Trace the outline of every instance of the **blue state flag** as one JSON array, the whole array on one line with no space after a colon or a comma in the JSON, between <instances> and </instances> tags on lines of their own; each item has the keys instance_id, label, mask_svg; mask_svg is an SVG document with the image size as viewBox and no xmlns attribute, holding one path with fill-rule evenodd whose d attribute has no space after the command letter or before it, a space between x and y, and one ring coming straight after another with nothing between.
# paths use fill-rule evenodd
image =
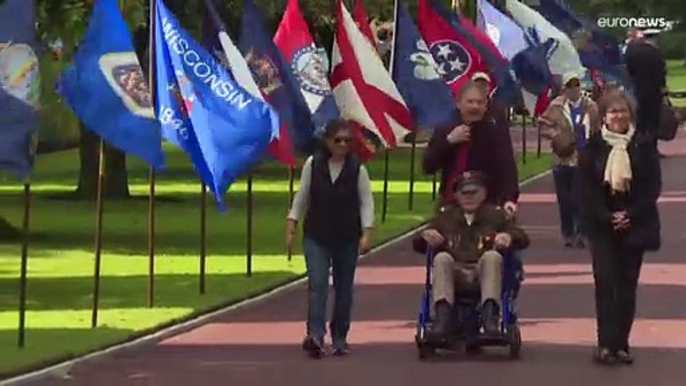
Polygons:
<instances>
[{"instance_id":1,"label":"blue state flag","mask_svg":"<svg viewBox=\"0 0 686 386\"><path fill-rule=\"evenodd\" d=\"M35 51L35 0L4 0L0 5L0 168L8 171L23 179L32 172L36 141L35 131L37 124L37 109L39 105L40 85L39 63Z\"/></svg>"},{"instance_id":2,"label":"blue state flag","mask_svg":"<svg viewBox=\"0 0 686 386\"><path fill-rule=\"evenodd\" d=\"M183 149L190 157L201 179L214 194L220 211L225 211L224 195L232 183L254 163L266 150L272 136L272 127L279 119L277 114L265 103L254 97L237 84L231 73L185 31L181 27L178 21L160 0L156 0L156 11L154 23L156 105L164 137Z\"/></svg>"},{"instance_id":3,"label":"blue state flag","mask_svg":"<svg viewBox=\"0 0 686 386\"><path fill-rule=\"evenodd\" d=\"M394 49L393 78L402 96L409 108L417 126L431 129L452 123L455 115L455 103L449 87L438 73L436 63L426 43L421 36L404 4L397 2L395 20L397 20Z\"/></svg>"},{"instance_id":4,"label":"blue state flag","mask_svg":"<svg viewBox=\"0 0 686 386\"><path fill-rule=\"evenodd\" d=\"M119 9L117 0L96 0L88 28L75 56L74 63L67 68L62 78L61 93L68 104L87 128L100 136L103 140L124 152L137 156L159 171L165 165L160 125L155 116L152 104L150 89L135 52L131 35Z\"/></svg>"},{"instance_id":5,"label":"blue state flag","mask_svg":"<svg viewBox=\"0 0 686 386\"><path fill-rule=\"evenodd\" d=\"M554 84L554 79L548 63L551 54L555 48L557 42L553 39L548 39L544 42L529 38L520 26L491 4L485 0L478 0L478 7L477 24L480 29L488 34L499 50L511 63L511 68L522 89L525 104L533 116L537 97Z\"/></svg>"},{"instance_id":6,"label":"blue state flag","mask_svg":"<svg viewBox=\"0 0 686 386\"><path fill-rule=\"evenodd\" d=\"M278 113L287 131L287 135L281 137L280 141L290 141L294 151L308 153L312 148L314 139L315 128L309 107L300 89L300 85L288 63L266 29L266 23L255 3L251 0L244 0L244 5L240 37L238 47L244 56L261 91L267 101Z\"/></svg>"},{"instance_id":7,"label":"blue state flag","mask_svg":"<svg viewBox=\"0 0 686 386\"><path fill-rule=\"evenodd\" d=\"M595 69L616 79L626 86L630 83L628 75L624 69L623 55L618 41L609 31L605 31L590 21L575 14L566 0L542 0L534 8L550 22L570 37L579 55L580 60L584 67Z\"/></svg>"}]
</instances>

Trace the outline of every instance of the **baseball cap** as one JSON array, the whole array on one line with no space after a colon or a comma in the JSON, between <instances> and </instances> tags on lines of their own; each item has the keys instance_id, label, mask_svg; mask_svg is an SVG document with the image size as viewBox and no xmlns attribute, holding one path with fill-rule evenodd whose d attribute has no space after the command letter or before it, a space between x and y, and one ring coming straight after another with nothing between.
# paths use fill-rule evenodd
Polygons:
<instances>
[{"instance_id":1,"label":"baseball cap","mask_svg":"<svg viewBox=\"0 0 686 386\"><path fill-rule=\"evenodd\" d=\"M485 179L483 175L477 172L466 172L461 175L457 178L455 185L455 192L466 194L473 194L486 187Z\"/></svg>"},{"instance_id":2,"label":"baseball cap","mask_svg":"<svg viewBox=\"0 0 686 386\"><path fill-rule=\"evenodd\" d=\"M641 33L643 37L656 37L662 31L658 29L644 29L646 30L642 30Z\"/></svg>"},{"instance_id":3,"label":"baseball cap","mask_svg":"<svg viewBox=\"0 0 686 386\"><path fill-rule=\"evenodd\" d=\"M484 72L477 72L473 74L471 80L474 81L483 80L489 83L491 83L491 79L489 75Z\"/></svg>"},{"instance_id":4,"label":"baseball cap","mask_svg":"<svg viewBox=\"0 0 686 386\"><path fill-rule=\"evenodd\" d=\"M580 82L581 76L574 72L568 72L562 75L562 84L566 86L571 82L575 80Z\"/></svg>"}]
</instances>

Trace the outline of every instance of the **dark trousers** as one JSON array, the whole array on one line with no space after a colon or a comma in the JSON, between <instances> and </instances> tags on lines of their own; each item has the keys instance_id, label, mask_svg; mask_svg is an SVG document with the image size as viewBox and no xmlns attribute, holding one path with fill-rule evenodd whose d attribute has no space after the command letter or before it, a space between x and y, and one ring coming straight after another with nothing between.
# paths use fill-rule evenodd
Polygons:
<instances>
[{"instance_id":1,"label":"dark trousers","mask_svg":"<svg viewBox=\"0 0 686 386\"><path fill-rule=\"evenodd\" d=\"M629 350L629 337L635 316L637 287L644 254L644 249L624 247L618 238L612 234L592 235L591 242L591 250L593 262L593 271L595 286L595 296L598 340L598 345L613 350Z\"/></svg>"},{"instance_id":2,"label":"dark trousers","mask_svg":"<svg viewBox=\"0 0 686 386\"><path fill-rule=\"evenodd\" d=\"M578 174L577 167L562 165L558 165L553 169L553 173L559 212L561 233L564 238L572 238L583 235L580 218L578 213L576 199L574 194L575 186L575 182L578 181Z\"/></svg>"},{"instance_id":3,"label":"dark trousers","mask_svg":"<svg viewBox=\"0 0 686 386\"><path fill-rule=\"evenodd\" d=\"M329 278L329 268L332 268L334 292L334 301L333 314L329 325L334 347L339 348L344 348L351 322L351 312L353 300L353 286L358 256L358 242L333 248L319 243L309 237L305 236L303 244L307 270L309 292L307 330L309 336L322 340L326 332L326 318Z\"/></svg>"},{"instance_id":4,"label":"dark trousers","mask_svg":"<svg viewBox=\"0 0 686 386\"><path fill-rule=\"evenodd\" d=\"M656 146L657 144L661 117L662 95L651 95L649 96L638 99L637 108L637 131L650 134Z\"/></svg>"}]
</instances>

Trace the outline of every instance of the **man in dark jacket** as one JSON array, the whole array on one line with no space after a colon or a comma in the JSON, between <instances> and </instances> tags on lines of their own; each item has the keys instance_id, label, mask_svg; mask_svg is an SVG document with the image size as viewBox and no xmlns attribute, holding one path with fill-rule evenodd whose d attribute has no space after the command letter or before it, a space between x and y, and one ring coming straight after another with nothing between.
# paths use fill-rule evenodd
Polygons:
<instances>
[{"instance_id":1,"label":"man in dark jacket","mask_svg":"<svg viewBox=\"0 0 686 386\"><path fill-rule=\"evenodd\" d=\"M476 287L480 289L484 332L489 335L499 335L500 298L502 287L503 264L501 252L508 249L520 250L528 247L529 239L525 232L517 226L500 207L484 202L487 194L484 178L479 173L466 172L455 183L456 206L443 206L428 227L414 242L414 249L423 253L429 245L433 247L435 253L432 272L433 280L433 299L437 318L429 334L429 339L439 341L445 338L451 329L451 324L455 294Z\"/></svg>"},{"instance_id":2,"label":"man in dark jacket","mask_svg":"<svg viewBox=\"0 0 686 386\"><path fill-rule=\"evenodd\" d=\"M446 204L454 201L453 188L457 176L468 170L478 171L484 174L487 180L488 195L486 201L493 204L502 206L508 213L514 214L519 196L518 171L508 127L497 124L493 118L487 114L488 99L481 86L472 80L464 86L458 100L459 115L453 124L437 128L433 134L424 153L423 168L426 175L441 172L441 183L440 190L442 194L441 203Z\"/></svg>"},{"instance_id":3,"label":"man in dark jacket","mask_svg":"<svg viewBox=\"0 0 686 386\"><path fill-rule=\"evenodd\" d=\"M666 84L666 64L661 52L653 36L644 32L638 34L628 42L625 57L626 68L634 84L634 95L638 104L637 119L637 131L651 134L657 146L657 138L660 122L661 106L667 89Z\"/></svg>"}]
</instances>

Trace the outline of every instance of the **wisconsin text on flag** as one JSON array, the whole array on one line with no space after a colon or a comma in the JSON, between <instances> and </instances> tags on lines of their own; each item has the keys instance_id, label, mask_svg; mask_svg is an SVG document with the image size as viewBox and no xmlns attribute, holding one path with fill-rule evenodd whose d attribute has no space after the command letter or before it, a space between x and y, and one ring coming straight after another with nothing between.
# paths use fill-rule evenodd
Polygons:
<instances>
[{"instance_id":1,"label":"wisconsin text on flag","mask_svg":"<svg viewBox=\"0 0 686 386\"><path fill-rule=\"evenodd\" d=\"M167 18L162 20L164 37L169 47L173 49L181 58L186 65L191 68L194 74L206 84L210 86L215 95L241 110L242 110L254 100L246 97L245 93L238 89L234 83L219 78L217 74L213 72L211 66L204 61L196 51L190 49L188 42L180 36L179 32L174 28Z\"/></svg>"},{"instance_id":2,"label":"wisconsin text on flag","mask_svg":"<svg viewBox=\"0 0 686 386\"><path fill-rule=\"evenodd\" d=\"M165 138L179 146L188 154L201 178L214 194L220 210L225 208L223 196L229 186L257 160L266 150L273 132L278 125L278 115L264 102L251 95L236 83L231 73L185 31L174 16L169 12L161 1L157 0L157 13L155 21L155 75L156 102Z\"/></svg>"}]
</instances>

